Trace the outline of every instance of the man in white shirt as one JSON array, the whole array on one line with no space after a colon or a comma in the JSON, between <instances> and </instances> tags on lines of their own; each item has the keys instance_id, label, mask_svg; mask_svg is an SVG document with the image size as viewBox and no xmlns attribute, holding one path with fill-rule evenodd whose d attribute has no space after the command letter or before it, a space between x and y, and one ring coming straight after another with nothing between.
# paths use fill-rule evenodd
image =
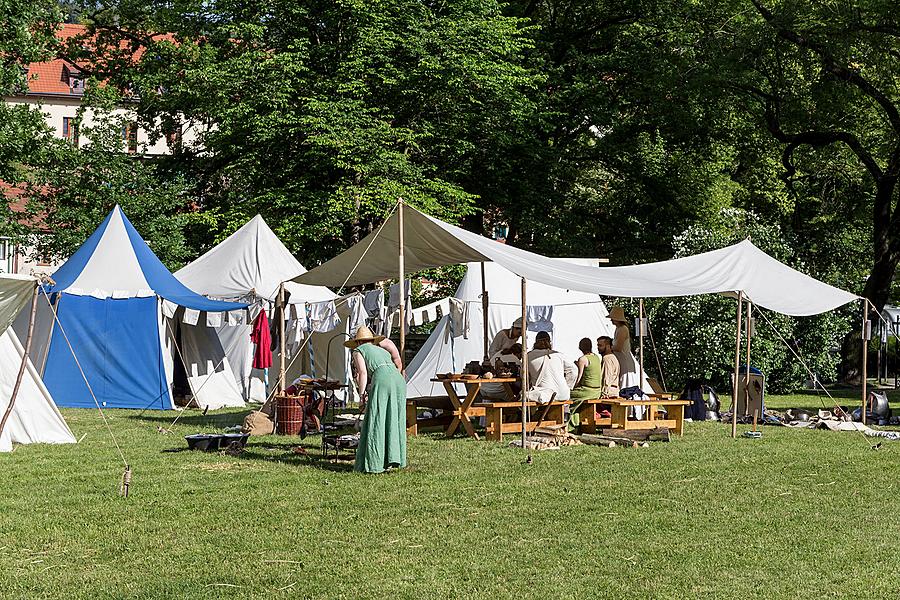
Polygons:
<instances>
[{"instance_id":1,"label":"man in white shirt","mask_svg":"<svg viewBox=\"0 0 900 600\"><path fill-rule=\"evenodd\" d=\"M527 361L530 386L529 399L536 402L545 403L553 400L569 400L571 388L575 383L577 372L575 365L560 353L553 350L549 333L543 330L537 334L533 350L528 353Z\"/></svg>"},{"instance_id":2,"label":"man in white shirt","mask_svg":"<svg viewBox=\"0 0 900 600\"><path fill-rule=\"evenodd\" d=\"M522 320L519 318L515 320L510 328L500 330L493 339L489 347L488 356L493 357L499 352L508 352L509 348L515 343L519 341L522 335Z\"/></svg>"}]
</instances>

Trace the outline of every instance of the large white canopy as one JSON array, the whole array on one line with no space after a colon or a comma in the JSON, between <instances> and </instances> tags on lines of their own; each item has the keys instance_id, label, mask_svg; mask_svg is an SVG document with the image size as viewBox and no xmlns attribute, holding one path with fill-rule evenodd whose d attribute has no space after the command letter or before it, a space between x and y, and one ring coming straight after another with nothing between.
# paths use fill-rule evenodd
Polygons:
<instances>
[{"instance_id":1,"label":"large white canopy","mask_svg":"<svg viewBox=\"0 0 900 600\"><path fill-rule=\"evenodd\" d=\"M762 252L748 240L722 249L689 257L656 263L618 267L592 267L555 260L492 240L431 217L405 206L404 217L405 263L407 272L451 264L490 261L495 262L519 276L557 288L574 290L608 296L631 297L671 297L716 293L742 292L755 304L780 313L796 316L819 314L857 299L855 295L824 283L793 269ZM397 277L399 236L398 215L396 211L380 228L343 253L307 273L294 278L298 282L315 285L359 285Z\"/></svg>"}]
</instances>

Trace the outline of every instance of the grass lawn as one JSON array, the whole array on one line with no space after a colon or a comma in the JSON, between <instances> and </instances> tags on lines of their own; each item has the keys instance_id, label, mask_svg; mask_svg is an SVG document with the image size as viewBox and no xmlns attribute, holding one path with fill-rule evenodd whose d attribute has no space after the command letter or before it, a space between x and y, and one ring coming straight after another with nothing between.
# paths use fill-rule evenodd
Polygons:
<instances>
[{"instance_id":1,"label":"grass lawn","mask_svg":"<svg viewBox=\"0 0 900 600\"><path fill-rule=\"evenodd\" d=\"M23 446L0 457L0 590L2 598L505 598L756 598L897 597L900 592L900 484L897 476L900 441L873 452L859 435L768 427L762 440L729 439L727 426L710 423L689 424L684 438L643 449L580 447L535 454L533 465L525 464L525 453L502 444L426 435L409 440L410 469L380 476L360 476L335 465L292 455L288 438L254 438L242 457L183 451L184 435L240 423L244 412L186 413L169 435L157 433L157 425L169 426L176 413L110 411L111 424L134 471L131 498L116 496L122 465L96 411L66 409L65 415L80 444L72 446ZM769 397L769 406L821 407L816 396ZM317 457L318 437L305 441Z\"/></svg>"}]
</instances>

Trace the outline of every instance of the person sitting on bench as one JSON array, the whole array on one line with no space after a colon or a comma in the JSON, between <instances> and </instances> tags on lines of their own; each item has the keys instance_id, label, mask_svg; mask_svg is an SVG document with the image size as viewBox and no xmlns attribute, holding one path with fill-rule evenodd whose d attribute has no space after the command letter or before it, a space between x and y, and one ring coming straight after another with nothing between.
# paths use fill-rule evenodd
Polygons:
<instances>
[{"instance_id":1,"label":"person sitting on bench","mask_svg":"<svg viewBox=\"0 0 900 600\"><path fill-rule=\"evenodd\" d=\"M619 386L620 368L618 360L613 350L613 340L608 336L602 336L597 339L597 345L598 351L602 357L602 397L607 398L617 398L619 394Z\"/></svg>"},{"instance_id":2,"label":"person sitting on bench","mask_svg":"<svg viewBox=\"0 0 900 600\"><path fill-rule=\"evenodd\" d=\"M494 376L497 377L502 370L504 365L521 365L522 347L521 343L514 343L510 348L496 352L491 358L490 362L494 369ZM501 383L486 383L481 383L480 390L481 396L486 400L495 400L504 401L509 400L506 391L505 385ZM520 388L517 384L511 383L514 395L518 392Z\"/></svg>"},{"instance_id":3,"label":"person sitting on bench","mask_svg":"<svg viewBox=\"0 0 900 600\"><path fill-rule=\"evenodd\" d=\"M528 399L535 402L546 403L554 400L570 400L571 386L575 384L576 367L560 353L553 350L549 333L541 330L537 335L533 350L528 353L527 360L528 373L531 384L528 394Z\"/></svg>"},{"instance_id":4,"label":"person sitting on bench","mask_svg":"<svg viewBox=\"0 0 900 600\"><path fill-rule=\"evenodd\" d=\"M589 338L582 338L579 343L579 350L583 353L576 363L578 371L576 386L571 391L571 400L577 400L601 398L603 382L603 370L601 358L593 352L593 344Z\"/></svg>"}]
</instances>

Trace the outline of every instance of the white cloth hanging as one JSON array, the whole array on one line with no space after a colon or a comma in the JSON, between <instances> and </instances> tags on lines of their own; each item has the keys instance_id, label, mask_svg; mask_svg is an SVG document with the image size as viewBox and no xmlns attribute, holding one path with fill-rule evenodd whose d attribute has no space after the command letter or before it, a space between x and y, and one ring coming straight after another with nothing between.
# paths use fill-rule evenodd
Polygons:
<instances>
[{"instance_id":1,"label":"white cloth hanging","mask_svg":"<svg viewBox=\"0 0 900 600\"><path fill-rule=\"evenodd\" d=\"M319 333L325 333L333 330L339 326L341 321L336 308L335 302L332 300L329 301L312 303L307 304L307 317L308 319L307 328L310 332Z\"/></svg>"},{"instance_id":2,"label":"white cloth hanging","mask_svg":"<svg viewBox=\"0 0 900 600\"><path fill-rule=\"evenodd\" d=\"M554 306L552 305L547 305L543 306L528 306L526 311L527 321L527 327L529 331L542 331L553 332L553 326L552 319Z\"/></svg>"},{"instance_id":3,"label":"white cloth hanging","mask_svg":"<svg viewBox=\"0 0 900 600\"><path fill-rule=\"evenodd\" d=\"M192 309L185 308L182 319L182 322L188 325L197 325L198 321L199 321L200 311Z\"/></svg>"}]
</instances>

